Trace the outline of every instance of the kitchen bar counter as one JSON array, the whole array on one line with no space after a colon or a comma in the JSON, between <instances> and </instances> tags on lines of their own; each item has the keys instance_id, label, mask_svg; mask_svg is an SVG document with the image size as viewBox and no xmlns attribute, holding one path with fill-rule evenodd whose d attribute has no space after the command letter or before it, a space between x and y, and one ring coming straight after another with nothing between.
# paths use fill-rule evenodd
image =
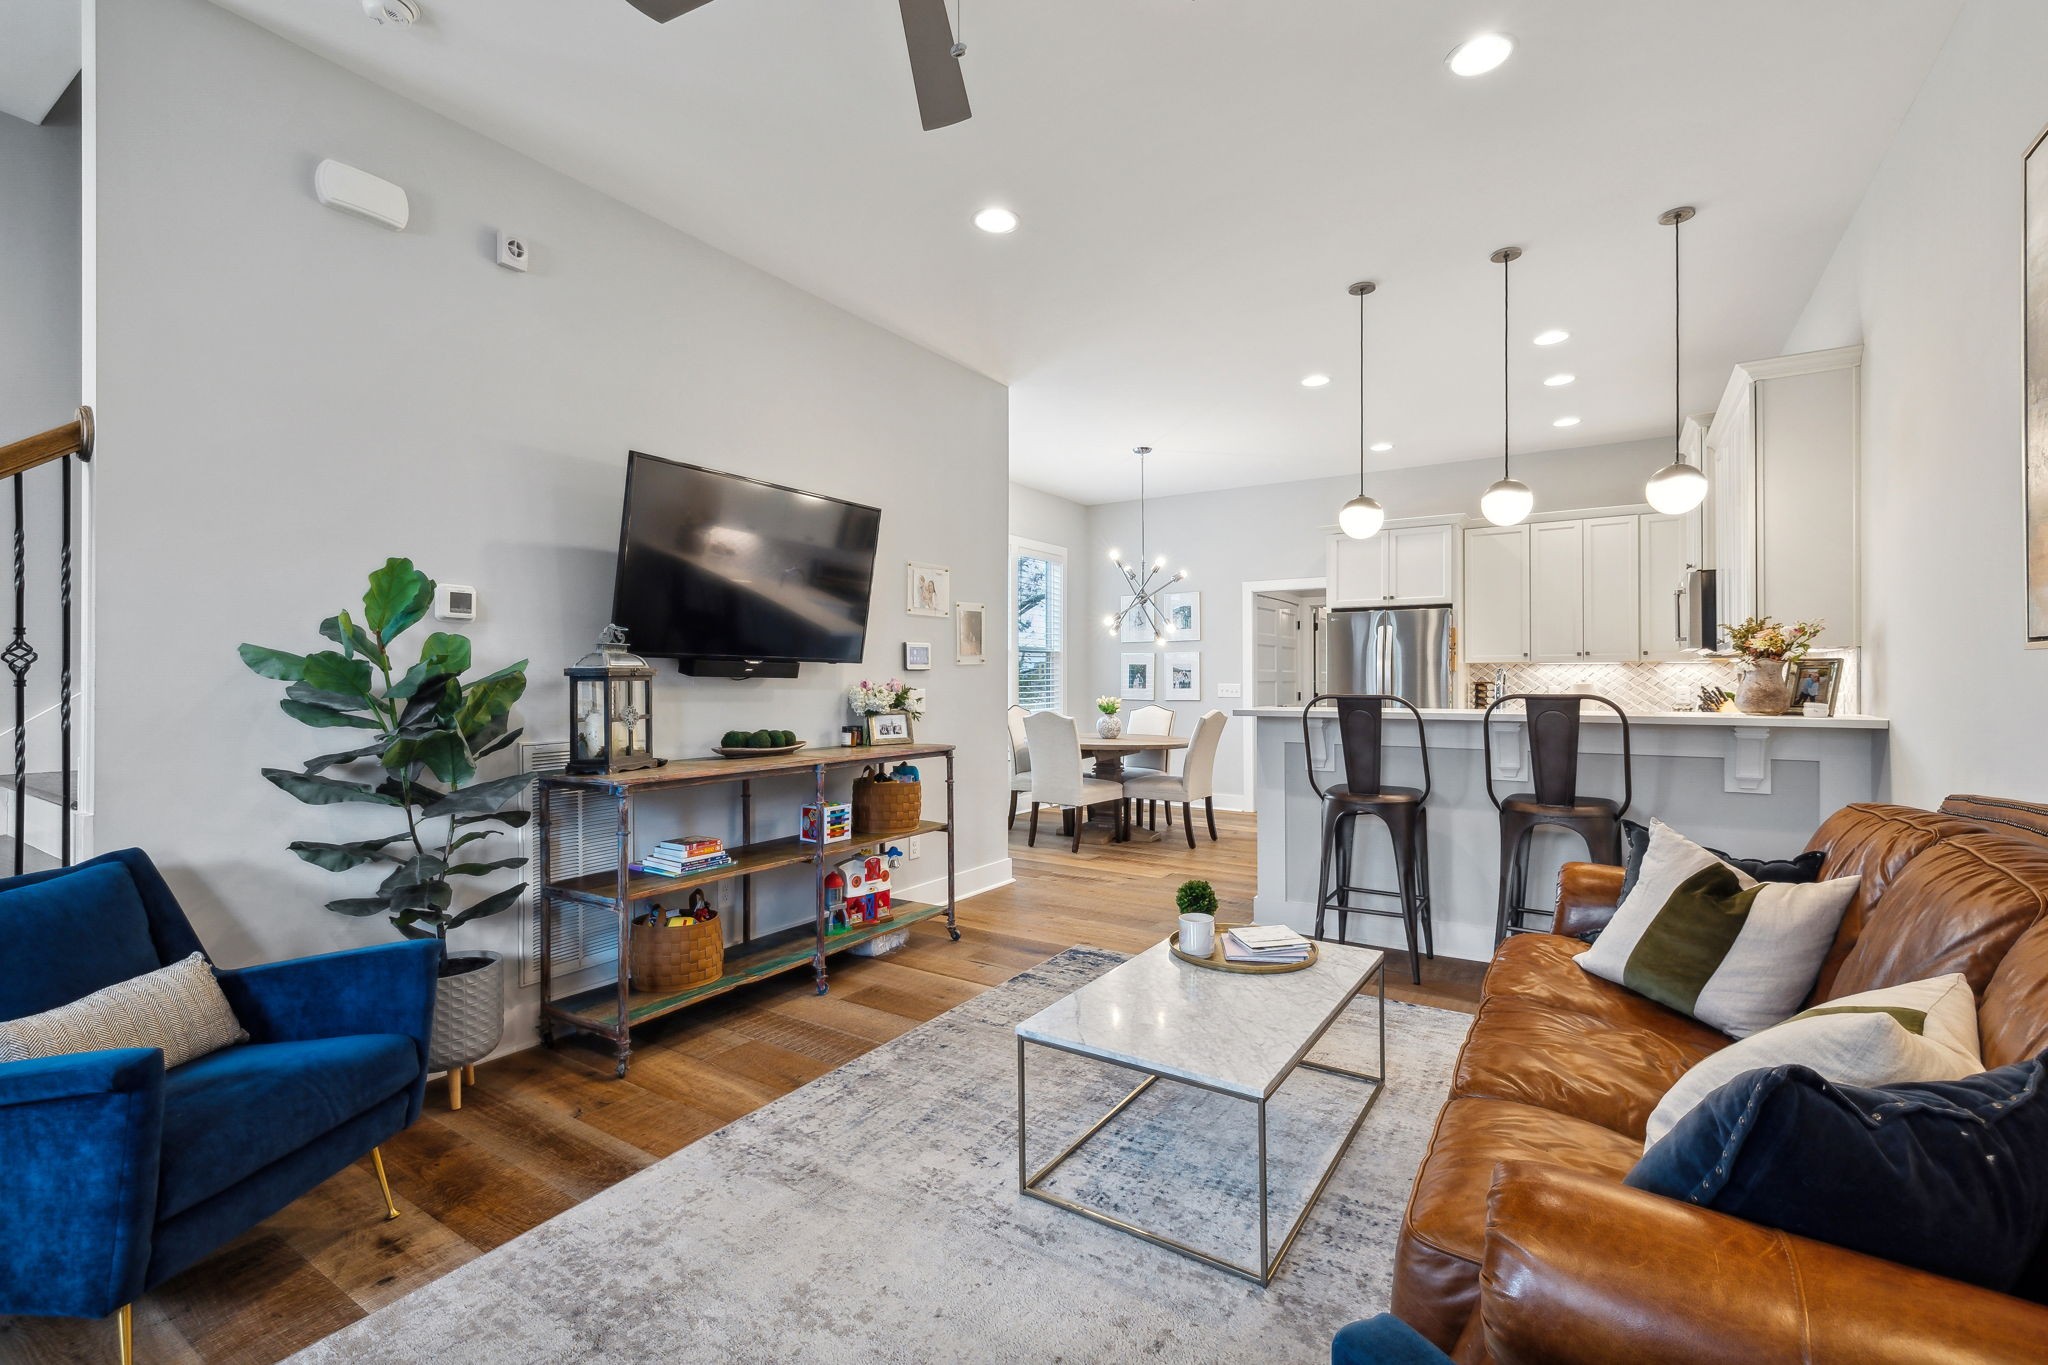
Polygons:
<instances>
[{"instance_id":1,"label":"kitchen bar counter","mask_svg":"<svg viewBox=\"0 0 2048 1365\"><path fill-rule=\"evenodd\" d=\"M1889 723L1878 716L1750 716L1737 713L1670 712L1629 715L1634 778L1633 819L1660 818L1690 837L1742 856L1788 856L1799 851L1824 817L1847 803L1876 799L1884 767ZM1450 956L1482 961L1491 956L1499 860L1499 826L1485 786L1480 709L1423 710L1434 788L1429 809L1437 950ZM1234 712L1256 726L1254 802L1258 814L1259 874L1254 910L1261 922L1284 922L1306 932L1313 924L1321 807L1306 777L1310 761L1324 787L1343 781L1333 708L1313 712L1305 747L1300 708L1247 708ZM1581 742L1580 793L1621 797L1621 725L1607 709L1587 707ZM1504 796L1530 787L1525 727L1518 711L1501 711L1493 721L1495 789ZM1541 830L1536 837L1530 863L1530 904L1548 908L1560 863L1588 856L1582 841L1561 831ZM1388 782L1421 785L1414 725L1405 712L1390 710L1386 730ZM1393 887L1388 837L1379 821L1361 819L1357 883ZM1376 918L1352 921L1352 940L1388 947L1405 946L1400 922Z\"/></svg>"}]
</instances>

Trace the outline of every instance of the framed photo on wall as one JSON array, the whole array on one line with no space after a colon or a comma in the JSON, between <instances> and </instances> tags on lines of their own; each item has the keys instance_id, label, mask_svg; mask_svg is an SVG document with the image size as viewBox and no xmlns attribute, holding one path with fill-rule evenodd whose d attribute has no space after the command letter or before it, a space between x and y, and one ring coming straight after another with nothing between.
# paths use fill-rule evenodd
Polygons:
<instances>
[{"instance_id":1,"label":"framed photo on wall","mask_svg":"<svg viewBox=\"0 0 2048 1365\"><path fill-rule=\"evenodd\" d=\"M1167 637L1177 642L1183 641L1194 642L1202 639L1201 595L1199 591L1185 591L1163 594L1163 601L1167 622Z\"/></svg>"},{"instance_id":2,"label":"framed photo on wall","mask_svg":"<svg viewBox=\"0 0 2048 1365\"><path fill-rule=\"evenodd\" d=\"M2048 649L2048 130L2029 147L2024 160L2023 200L2024 238L2024 439L2027 647Z\"/></svg>"},{"instance_id":3,"label":"framed photo on wall","mask_svg":"<svg viewBox=\"0 0 2048 1365\"><path fill-rule=\"evenodd\" d=\"M1150 644L1154 642L1155 634L1150 614L1142 610L1129 610L1136 598L1126 593L1118 598L1119 610L1124 612L1120 636L1120 642Z\"/></svg>"},{"instance_id":4,"label":"framed photo on wall","mask_svg":"<svg viewBox=\"0 0 2048 1365\"><path fill-rule=\"evenodd\" d=\"M986 661L986 612L984 603L959 603L955 612L956 634L956 664L977 665Z\"/></svg>"},{"instance_id":5,"label":"framed photo on wall","mask_svg":"<svg viewBox=\"0 0 2048 1365\"><path fill-rule=\"evenodd\" d=\"M907 591L906 612L911 615L943 618L951 614L950 581L950 570L943 566L913 562L907 564Z\"/></svg>"},{"instance_id":6,"label":"framed photo on wall","mask_svg":"<svg viewBox=\"0 0 2048 1365\"><path fill-rule=\"evenodd\" d=\"M1164 699L1170 701L1196 701L1201 699L1200 652L1185 652L1169 652L1161 656L1161 665L1165 682Z\"/></svg>"},{"instance_id":7,"label":"framed photo on wall","mask_svg":"<svg viewBox=\"0 0 2048 1365\"><path fill-rule=\"evenodd\" d=\"M1124 653L1121 657L1120 695L1123 699L1138 700L1153 700L1155 696L1154 668L1155 656L1148 653Z\"/></svg>"}]
</instances>

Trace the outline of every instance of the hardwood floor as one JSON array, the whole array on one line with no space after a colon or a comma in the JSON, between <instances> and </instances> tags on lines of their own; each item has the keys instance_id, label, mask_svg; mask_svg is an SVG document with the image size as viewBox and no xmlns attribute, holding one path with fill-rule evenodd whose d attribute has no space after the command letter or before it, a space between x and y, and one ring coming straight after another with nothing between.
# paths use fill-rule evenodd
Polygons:
<instances>
[{"instance_id":1,"label":"hardwood floor","mask_svg":"<svg viewBox=\"0 0 2048 1365\"><path fill-rule=\"evenodd\" d=\"M788 974L641 1029L628 1078L613 1081L610 1055L578 1039L550 1052L535 1048L485 1065L458 1113L448 1111L445 1085L432 1085L421 1121L384 1148L401 1220L386 1223L368 1160L336 1177L136 1305L135 1324L138 1365L270 1365L806 1082L1075 944L1139 952L1172 930L1172 890L1190 876L1213 882L1226 920L1248 919L1257 869L1252 816L1218 813L1219 840L1187 850L1178 826L1158 843L1106 844L1101 826L1088 830L1077 855L1042 831L1038 849L1025 848L1023 820L1010 840L1017 882L961 903L962 941L949 941L939 920L915 925L909 944L886 958L835 957L828 996L815 995L808 972ZM19 1365L115 1360L113 1323L0 1317L0 1360ZM1389 996L1451 1008L1472 1009L1483 965L1440 958L1424 964L1424 985L1412 987L1398 953L1389 962Z\"/></svg>"}]
</instances>

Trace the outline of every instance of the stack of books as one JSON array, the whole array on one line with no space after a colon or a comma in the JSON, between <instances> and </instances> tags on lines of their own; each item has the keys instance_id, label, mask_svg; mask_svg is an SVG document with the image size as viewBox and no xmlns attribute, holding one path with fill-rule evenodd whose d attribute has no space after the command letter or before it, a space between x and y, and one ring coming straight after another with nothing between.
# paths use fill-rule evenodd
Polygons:
<instances>
[{"instance_id":1,"label":"stack of books","mask_svg":"<svg viewBox=\"0 0 2048 1365\"><path fill-rule=\"evenodd\" d=\"M1303 962L1311 949L1310 941L1285 926L1264 926L1252 925L1233 928L1223 935L1223 944L1226 961L1241 963L1282 964Z\"/></svg>"},{"instance_id":2,"label":"stack of books","mask_svg":"<svg viewBox=\"0 0 2048 1365\"><path fill-rule=\"evenodd\" d=\"M699 836L683 836L663 841L633 865L633 871L664 877L680 877L729 865L734 861L725 850L721 839Z\"/></svg>"}]
</instances>

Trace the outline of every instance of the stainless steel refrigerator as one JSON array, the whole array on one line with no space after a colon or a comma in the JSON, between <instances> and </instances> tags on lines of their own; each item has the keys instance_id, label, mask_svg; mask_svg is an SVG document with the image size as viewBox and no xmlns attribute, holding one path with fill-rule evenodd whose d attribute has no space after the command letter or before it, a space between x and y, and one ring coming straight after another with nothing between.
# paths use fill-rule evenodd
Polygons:
<instances>
[{"instance_id":1,"label":"stainless steel refrigerator","mask_svg":"<svg viewBox=\"0 0 2048 1365\"><path fill-rule=\"evenodd\" d=\"M1419 708L1447 708L1452 706L1452 612L1448 605L1331 610L1327 619L1327 690L1332 693L1380 693L1401 697Z\"/></svg>"}]
</instances>

